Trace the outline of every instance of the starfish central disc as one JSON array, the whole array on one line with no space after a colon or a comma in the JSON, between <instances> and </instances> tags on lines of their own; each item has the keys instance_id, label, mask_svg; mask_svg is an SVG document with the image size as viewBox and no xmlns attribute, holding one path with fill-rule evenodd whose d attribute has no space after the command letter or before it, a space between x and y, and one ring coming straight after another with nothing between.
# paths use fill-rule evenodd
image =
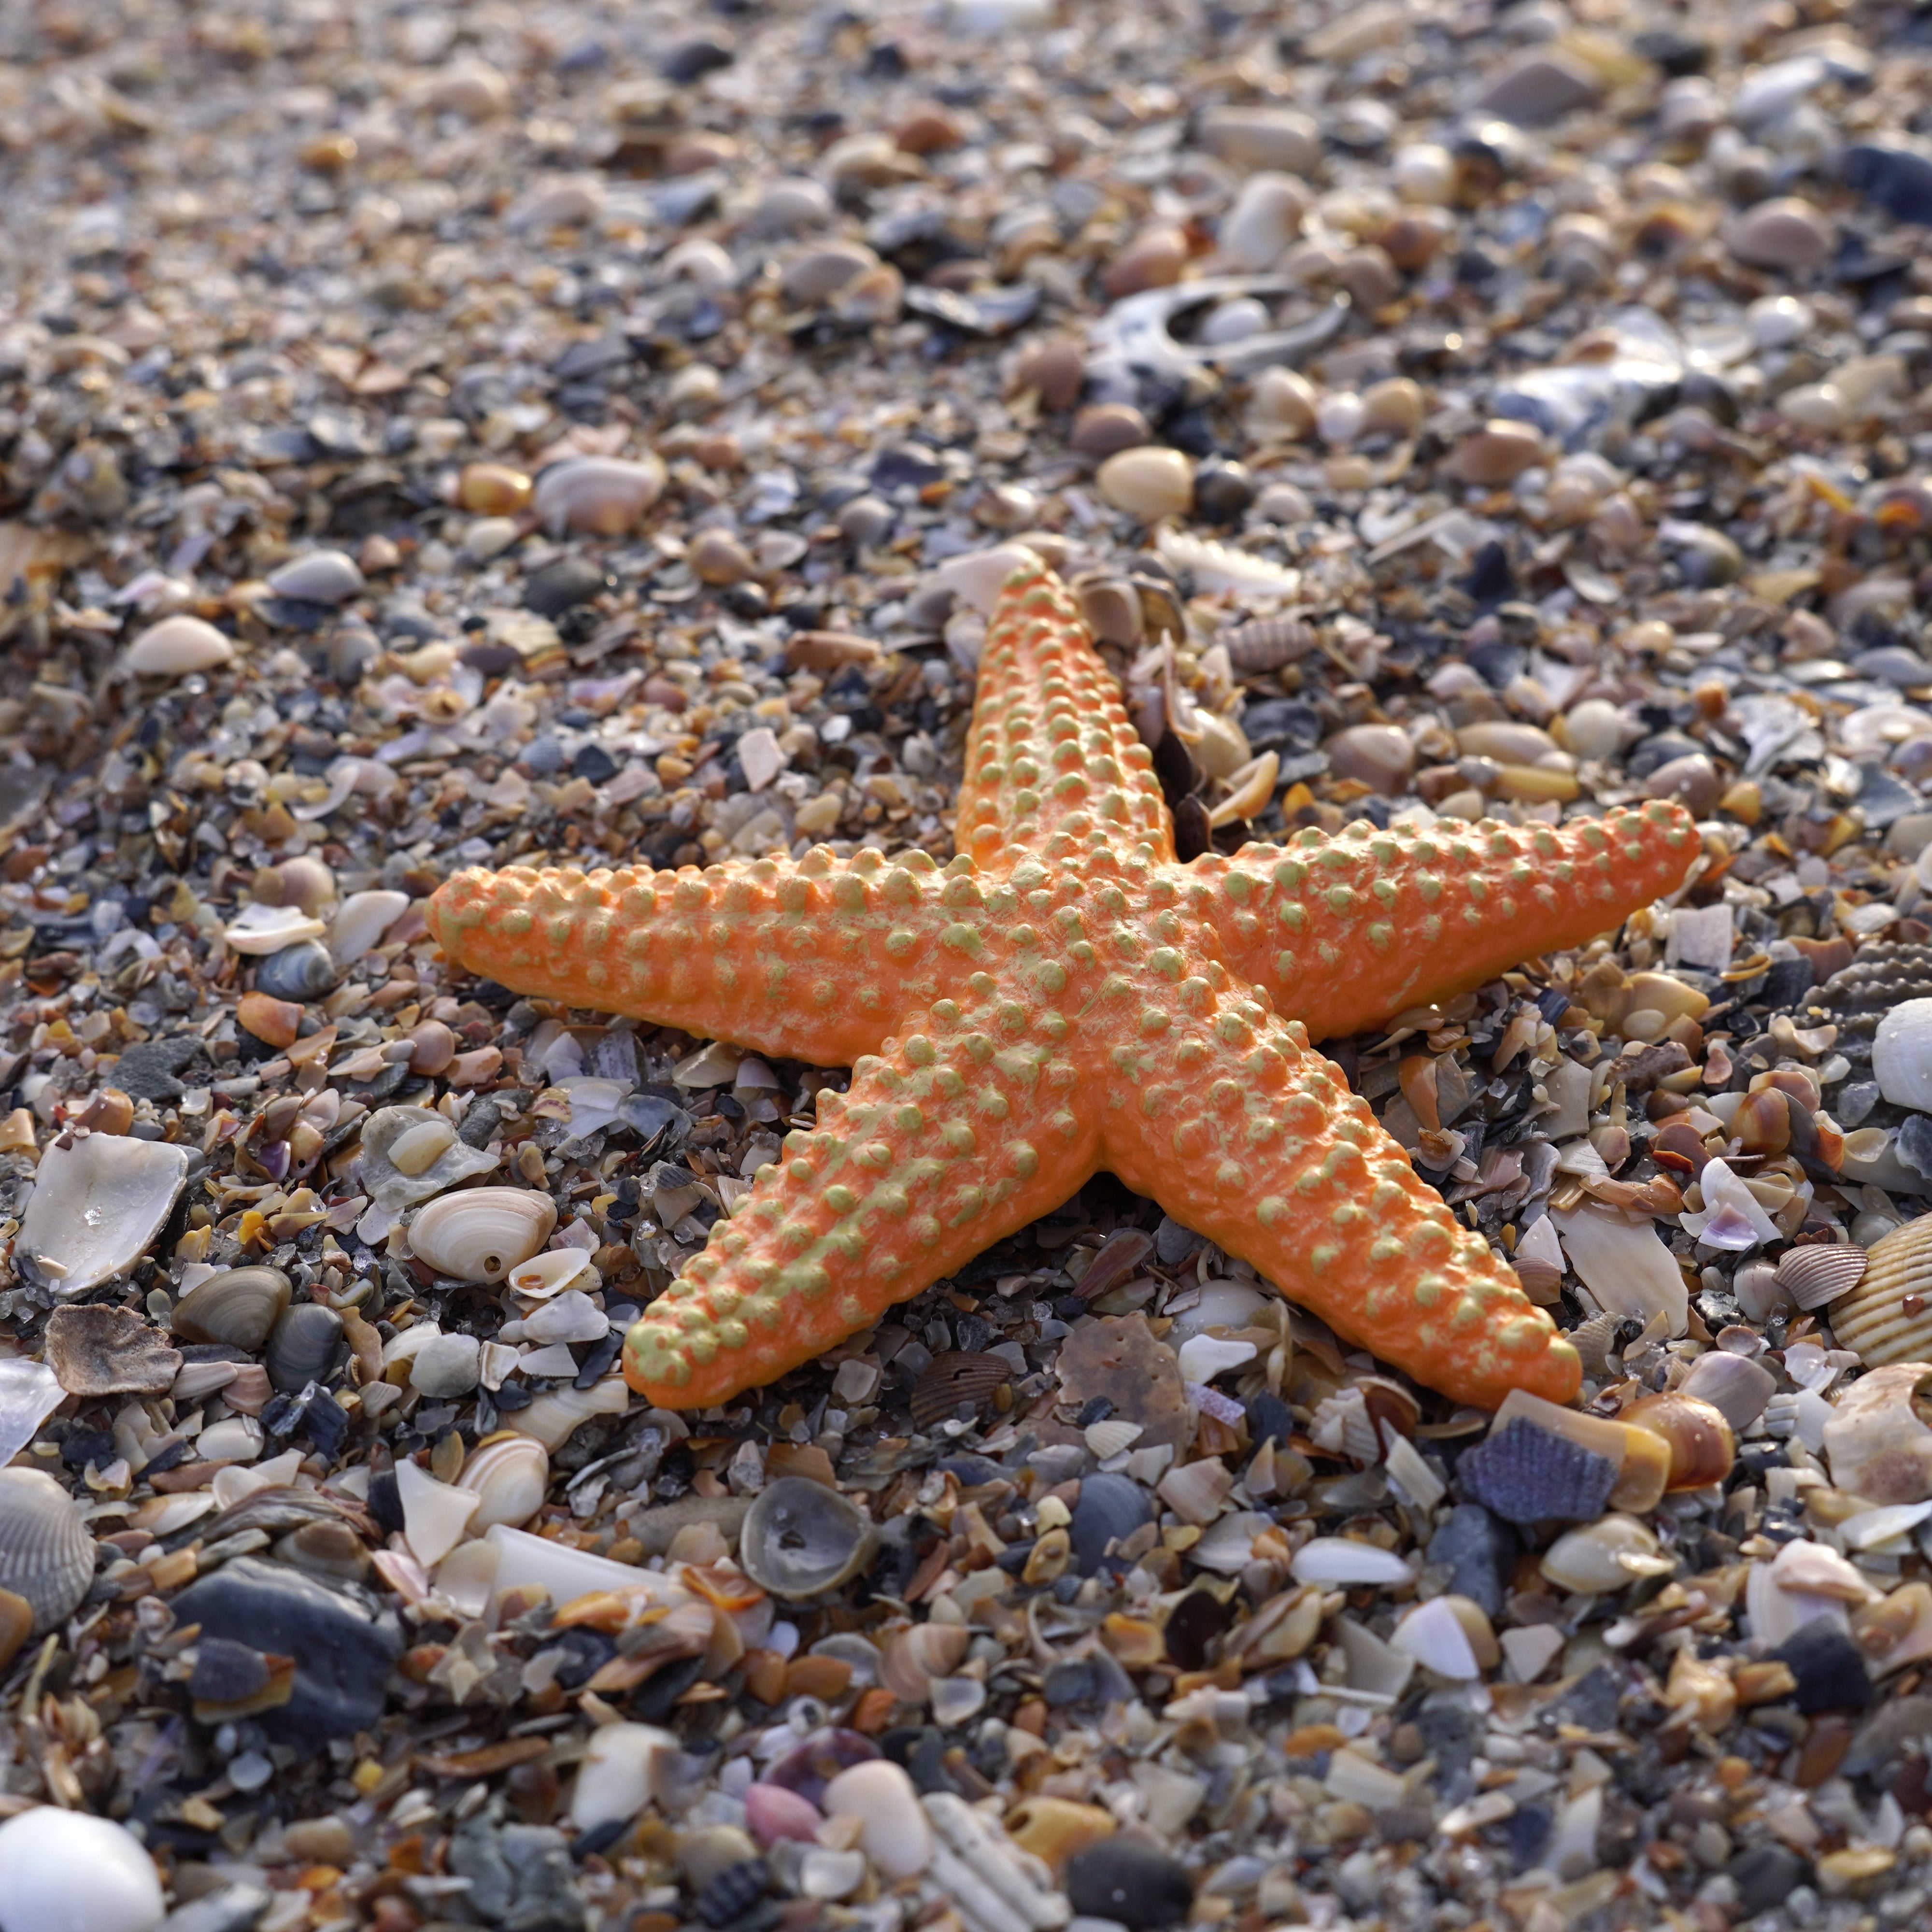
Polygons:
<instances>
[{"instance_id":1,"label":"starfish central disc","mask_svg":"<svg viewBox=\"0 0 1932 1932\"><path fill-rule=\"evenodd\" d=\"M848 1094L820 1094L816 1128L796 1132L626 1339L625 1374L652 1402L674 1408L712 1406L810 1360L1066 1198L1101 1167L1255 1268L1342 1335L1455 1400L1492 1407L1514 1387L1563 1402L1579 1388L1579 1358L1481 1235L1465 1228L1311 1042L1476 986L1530 955L1585 941L1681 881L1698 847L1687 814L1660 802L1557 829L1483 824L1381 832L1364 824L1180 864L1152 765L1064 589L1042 567L1010 580L987 634L957 820L961 855L942 868L922 852L736 862L706 868L465 872L438 890L429 916L450 956L514 989L732 1040L757 1051L853 1069Z\"/></svg>"}]
</instances>

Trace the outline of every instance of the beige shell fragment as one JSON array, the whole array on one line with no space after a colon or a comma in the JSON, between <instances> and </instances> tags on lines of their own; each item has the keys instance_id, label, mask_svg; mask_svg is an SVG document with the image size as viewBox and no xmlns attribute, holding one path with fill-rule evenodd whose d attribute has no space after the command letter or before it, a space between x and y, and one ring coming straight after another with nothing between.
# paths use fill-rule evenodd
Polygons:
<instances>
[{"instance_id":1,"label":"beige shell fragment","mask_svg":"<svg viewBox=\"0 0 1932 1932\"><path fill-rule=\"evenodd\" d=\"M1823 1429L1823 1448L1834 1485L1876 1504L1910 1503L1932 1498L1932 1406L1919 1394L1920 1385L1932 1377L1932 1362L1891 1363L1871 1371L1844 1390Z\"/></svg>"},{"instance_id":2,"label":"beige shell fragment","mask_svg":"<svg viewBox=\"0 0 1932 1932\"><path fill-rule=\"evenodd\" d=\"M34 1188L14 1246L16 1262L29 1257L58 1294L76 1295L130 1270L159 1234L185 1183L190 1156L183 1146L97 1133L80 1139L57 1139L40 1157Z\"/></svg>"}]
</instances>

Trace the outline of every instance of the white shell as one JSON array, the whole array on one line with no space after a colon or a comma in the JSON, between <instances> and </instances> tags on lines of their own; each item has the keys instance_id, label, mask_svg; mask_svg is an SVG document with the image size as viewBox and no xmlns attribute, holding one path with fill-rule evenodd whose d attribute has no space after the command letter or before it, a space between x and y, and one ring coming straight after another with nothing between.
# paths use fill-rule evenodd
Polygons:
<instances>
[{"instance_id":1,"label":"white shell","mask_svg":"<svg viewBox=\"0 0 1932 1932\"><path fill-rule=\"evenodd\" d=\"M63 1622L85 1597L94 1576L95 1549L79 1510L64 1489L51 1476L35 1469L0 1469L0 1587L26 1600L33 1612L37 1633Z\"/></svg>"},{"instance_id":2,"label":"white shell","mask_svg":"<svg viewBox=\"0 0 1932 1932\"><path fill-rule=\"evenodd\" d=\"M236 656L232 641L213 626L192 616L177 614L146 628L131 642L124 661L128 669L141 676L178 676L229 664Z\"/></svg>"},{"instance_id":3,"label":"white shell","mask_svg":"<svg viewBox=\"0 0 1932 1932\"><path fill-rule=\"evenodd\" d=\"M440 1274L453 1280L496 1282L537 1252L556 1226L556 1209L548 1195L506 1187L489 1187L443 1196L424 1206L410 1227L412 1252Z\"/></svg>"},{"instance_id":4,"label":"white shell","mask_svg":"<svg viewBox=\"0 0 1932 1932\"><path fill-rule=\"evenodd\" d=\"M34 1256L60 1294L76 1294L128 1271L140 1259L166 1221L185 1182L190 1156L185 1147L96 1133L80 1141L56 1141L40 1158L34 1190L14 1243L16 1257Z\"/></svg>"},{"instance_id":5,"label":"white shell","mask_svg":"<svg viewBox=\"0 0 1932 1932\"><path fill-rule=\"evenodd\" d=\"M433 1566L464 1539L481 1500L474 1491L440 1483L408 1457L400 1457L395 1464L399 1498L404 1520L404 1536L413 1554L426 1566Z\"/></svg>"},{"instance_id":6,"label":"white shell","mask_svg":"<svg viewBox=\"0 0 1932 1932\"><path fill-rule=\"evenodd\" d=\"M524 1339L538 1343L571 1343L598 1340L610 1331L610 1318L582 1291L573 1288L543 1304L524 1320Z\"/></svg>"},{"instance_id":7,"label":"white shell","mask_svg":"<svg viewBox=\"0 0 1932 1932\"><path fill-rule=\"evenodd\" d=\"M1672 1335L1683 1335L1688 1327L1688 1291L1675 1260L1648 1220L1634 1221L1615 1211L1586 1204L1571 1211L1552 1213L1570 1265L1606 1311L1647 1322L1660 1313L1668 1318Z\"/></svg>"},{"instance_id":8,"label":"white shell","mask_svg":"<svg viewBox=\"0 0 1932 1932\"><path fill-rule=\"evenodd\" d=\"M298 906L274 907L252 903L242 910L223 935L232 950L252 956L266 956L302 941L320 939L326 929L322 921L302 912Z\"/></svg>"},{"instance_id":9,"label":"white shell","mask_svg":"<svg viewBox=\"0 0 1932 1932\"><path fill-rule=\"evenodd\" d=\"M602 1277L586 1251L575 1248L545 1250L510 1270L507 1286L518 1295L530 1301L545 1300L570 1289L592 1294L602 1287Z\"/></svg>"},{"instance_id":10,"label":"white shell","mask_svg":"<svg viewBox=\"0 0 1932 1932\"><path fill-rule=\"evenodd\" d=\"M377 945L411 903L406 894L397 891L371 890L352 894L340 904L329 931L329 948L336 960L350 964Z\"/></svg>"},{"instance_id":11,"label":"white shell","mask_svg":"<svg viewBox=\"0 0 1932 1932\"><path fill-rule=\"evenodd\" d=\"M550 1451L558 1450L580 1424L596 1414L624 1413L628 1406L629 1392L622 1376L606 1376L587 1391L564 1387L536 1396L526 1408L506 1414L505 1420L519 1433L534 1438Z\"/></svg>"},{"instance_id":12,"label":"white shell","mask_svg":"<svg viewBox=\"0 0 1932 1932\"><path fill-rule=\"evenodd\" d=\"M518 1528L537 1513L546 1498L549 1477L549 1458L542 1444L529 1436L514 1436L479 1444L466 1459L458 1484L479 1498L470 1528L478 1534L500 1523Z\"/></svg>"},{"instance_id":13,"label":"white shell","mask_svg":"<svg viewBox=\"0 0 1932 1932\"><path fill-rule=\"evenodd\" d=\"M1890 1008L1879 1021L1872 1047L1872 1070L1886 1100L1919 1111L1932 1110L1932 998L1905 1000Z\"/></svg>"},{"instance_id":14,"label":"white shell","mask_svg":"<svg viewBox=\"0 0 1932 1932\"><path fill-rule=\"evenodd\" d=\"M1180 531L1163 529L1157 538L1158 551L1166 562L1192 574L1201 590L1239 592L1282 596L1297 596L1302 586L1301 573L1226 545Z\"/></svg>"},{"instance_id":15,"label":"white shell","mask_svg":"<svg viewBox=\"0 0 1932 1932\"><path fill-rule=\"evenodd\" d=\"M635 1816L654 1796L662 1796L672 1766L682 1752L680 1741L674 1734L653 1726L620 1721L593 1730L576 1775L571 1807L571 1820L580 1832Z\"/></svg>"},{"instance_id":16,"label":"white shell","mask_svg":"<svg viewBox=\"0 0 1932 1932\"><path fill-rule=\"evenodd\" d=\"M1401 1557L1378 1546L1352 1538L1337 1536L1314 1538L1297 1551L1292 1559L1291 1572L1297 1582L1329 1585L1400 1584L1413 1580L1410 1567Z\"/></svg>"},{"instance_id":17,"label":"white shell","mask_svg":"<svg viewBox=\"0 0 1932 1932\"><path fill-rule=\"evenodd\" d=\"M412 1126L400 1134L388 1150L392 1163L400 1174L412 1179L422 1174L457 1139L455 1128L446 1118L441 1118Z\"/></svg>"},{"instance_id":18,"label":"white shell","mask_svg":"<svg viewBox=\"0 0 1932 1932\"><path fill-rule=\"evenodd\" d=\"M322 549L287 560L268 574L268 586L278 596L315 603L338 604L358 596L364 587L364 575L353 560L340 549Z\"/></svg>"},{"instance_id":19,"label":"white shell","mask_svg":"<svg viewBox=\"0 0 1932 1932\"><path fill-rule=\"evenodd\" d=\"M662 494L668 477L664 466L656 456L636 461L612 458L584 458L552 465L538 480L532 502L534 512L554 536L561 536L567 529L607 536L623 535Z\"/></svg>"},{"instance_id":20,"label":"white shell","mask_svg":"<svg viewBox=\"0 0 1932 1932\"><path fill-rule=\"evenodd\" d=\"M153 1932L165 1914L163 1894L151 1856L137 1839L118 1823L85 1813L44 1805L22 1813L0 1826L0 1924L9 1932Z\"/></svg>"}]
</instances>

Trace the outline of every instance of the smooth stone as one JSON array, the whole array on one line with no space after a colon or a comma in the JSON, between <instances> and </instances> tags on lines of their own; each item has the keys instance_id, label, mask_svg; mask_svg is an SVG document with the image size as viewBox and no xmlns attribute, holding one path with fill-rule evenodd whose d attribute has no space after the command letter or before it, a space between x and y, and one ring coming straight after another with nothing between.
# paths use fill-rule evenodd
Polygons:
<instances>
[{"instance_id":1,"label":"smooth stone","mask_svg":"<svg viewBox=\"0 0 1932 1932\"><path fill-rule=\"evenodd\" d=\"M1677 799L1699 819L1707 818L1718 808L1724 785L1711 758L1700 752L1672 759L1654 770L1642 784L1644 796L1659 800Z\"/></svg>"},{"instance_id":2,"label":"smooth stone","mask_svg":"<svg viewBox=\"0 0 1932 1932\"><path fill-rule=\"evenodd\" d=\"M831 218L833 207L829 191L817 181L801 178L780 181L770 186L760 197L748 226L752 234L764 236L781 236L797 233L806 229L822 226Z\"/></svg>"},{"instance_id":3,"label":"smooth stone","mask_svg":"<svg viewBox=\"0 0 1932 1932\"><path fill-rule=\"evenodd\" d=\"M1109 505L1148 522L1184 514L1192 505L1195 468L1190 458L1178 450L1148 445L1118 452L1102 464L1094 480L1101 496Z\"/></svg>"},{"instance_id":4,"label":"smooth stone","mask_svg":"<svg viewBox=\"0 0 1932 1932\"><path fill-rule=\"evenodd\" d=\"M468 1394L477 1387L480 1372L481 1342L476 1336L446 1333L434 1336L417 1352L411 1364L410 1385L427 1396L452 1398Z\"/></svg>"},{"instance_id":5,"label":"smooth stone","mask_svg":"<svg viewBox=\"0 0 1932 1932\"><path fill-rule=\"evenodd\" d=\"M1031 345L1022 352L1014 365L1010 388L1016 393L1030 388L1037 392L1042 406L1052 411L1069 409L1078 398L1085 376L1085 356L1083 344L1072 338L1060 338ZM1147 432L1144 427L1130 442L1144 441Z\"/></svg>"},{"instance_id":6,"label":"smooth stone","mask_svg":"<svg viewBox=\"0 0 1932 1932\"><path fill-rule=\"evenodd\" d=\"M1782 1844L1755 1845L1733 1856L1724 1869L1736 1888L1737 1910L1742 1917L1750 1918L1778 1911L1794 1890L1808 1880L1811 1869L1806 1859Z\"/></svg>"},{"instance_id":7,"label":"smooth stone","mask_svg":"<svg viewBox=\"0 0 1932 1932\"><path fill-rule=\"evenodd\" d=\"M90 1814L46 1804L27 1810L0 1825L0 1925L8 1932L153 1932L166 1910L159 1880L147 1848L122 1825Z\"/></svg>"},{"instance_id":8,"label":"smooth stone","mask_svg":"<svg viewBox=\"0 0 1932 1932\"><path fill-rule=\"evenodd\" d=\"M172 1600L179 1626L198 1622L207 1634L252 1644L272 1631L277 1648L296 1659L295 1688L288 1703L254 1718L272 1738L311 1744L373 1728L381 1720L386 1706L384 1682L403 1648L400 1627L374 1596L353 1585L329 1582L286 1564L243 1556L200 1578Z\"/></svg>"},{"instance_id":9,"label":"smooth stone","mask_svg":"<svg viewBox=\"0 0 1932 1932\"><path fill-rule=\"evenodd\" d=\"M129 670L144 676L179 676L231 663L235 656L234 644L226 635L206 621L184 614L165 618L143 630L130 644L124 662Z\"/></svg>"},{"instance_id":10,"label":"smooth stone","mask_svg":"<svg viewBox=\"0 0 1932 1932\"><path fill-rule=\"evenodd\" d=\"M781 288L787 299L807 307L824 302L856 278L881 266L875 251L860 242L838 238L811 249L789 262L781 277Z\"/></svg>"},{"instance_id":11,"label":"smooth stone","mask_svg":"<svg viewBox=\"0 0 1932 1932\"><path fill-rule=\"evenodd\" d=\"M1467 1502L1455 1504L1430 1541L1426 1553L1430 1564L1448 1566L1450 1569L1450 1590L1478 1604L1492 1618L1501 1616L1519 1546L1513 1532L1479 1503Z\"/></svg>"},{"instance_id":12,"label":"smooth stone","mask_svg":"<svg viewBox=\"0 0 1932 1932\"><path fill-rule=\"evenodd\" d=\"M1347 728L1331 736L1324 745L1333 776L1364 784L1384 796L1396 796L1407 790L1415 766L1415 748L1405 732L1392 725L1362 724Z\"/></svg>"},{"instance_id":13,"label":"smooth stone","mask_svg":"<svg viewBox=\"0 0 1932 1932\"><path fill-rule=\"evenodd\" d=\"M1904 1001L1888 1010L1879 1021L1872 1048L1872 1070L1885 1100L1923 1112L1932 1112L1932 997Z\"/></svg>"},{"instance_id":14,"label":"smooth stone","mask_svg":"<svg viewBox=\"0 0 1932 1932\"><path fill-rule=\"evenodd\" d=\"M1700 526L1679 537L1674 547L1675 560L1688 585L1700 589L1718 588L1736 581L1743 574L1744 560L1739 547L1728 535L1714 527Z\"/></svg>"},{"instance_id":15,"label":"smooth stone","mask_svg":"<svg viewBox=\"0 0 1932 1932\"><path fill-rule=\"evenodd\" d=\"M1449 459L1454 474L1466 482L1483 487L1499 487L1514 482L1523 472L1544 460L1544 448L1541 435L1532 424L1499 418L1489 422L1484 428L1462 440Z\"/></svg>"},{"instance_id":16,"label":"smooth stone","mask_svg":"<svg viewBox=\"0 0 1932 1932\"><path fill-rule=\"evenodd\" d=\"M910 1779L900 1766L883 1757L855 1766L835 1777L826 1787L823 1808L828 1818L852 1816L862 1821L858 1846L879 1870L894 1880L913 1877L924 1871L932 1856L932 1832Z\"/></svg>"},{"instance_id":17,"label":"smooth stone","mask_svg":"<svg viewBox=\"0 0 1932 1932\"><path fill-rule=\"evenodd\" d=\"M1173 224L1158 223L1141 231L1111 262L1102 278L1106 295L1116 300L1156 287L1169 286L1178 281L1190 257L1189 244L1184 231Z\"/></svg>"},{"instance_id":18,"label":"smooth stone","mask_svg":"<svg viewBox=\"0 0 1932 1932\"><path fill-rule=\"evenodd\" d=\"M1152 430L1145 416L1134 406L1118 402L1090 404L1076 414L1069 435L1070 447L1081 454L1106 457L1148 444Z\"/></svg>"},{"instance_id":19,"label":"smooth stone","mask_svg":"<svg viewBox=\"0 0 1932 1932\"><path fill-rule=\"evenodd\" d=\"M1578 758L1599 761L1612 758L1623 742L1623 722L1617 707L1604 699L1589 699L1577 705L1564 716L1563 728L1568 748Z\"/></svg>"},{"instance_id":20,"label":"smooth stone","mask_svg":"<svg viewBox=\"0 0 1932 1932\"><path fill-rule=\"evenodd\" d=\"M1263 106L1214 107L1201 118L1198 137L1202 146L1222 159L1248 170L1274 170L1306 177L1319 164L1322 149L1319 130L1310 116L1293 109Z\"/></svg>"},{"instance_id":21,"label":"smooth stone","mask_svg":"<svg viewBox=\"0 0 1932 1932\"><path fill-rule=\"evenodd\" d=\"M1932 224L1932 156L1900 137L1881 137L1851 143L1844 151L1841 162L1842 176L1848 187L1899 221L1921 225Z\"/></svg>"},{"instance_id":22,"label":"smooth stone","mask_svg":"<svg viewBox=\"0 0 1932 1932\"><path fill-rule=\"evenodd\" d=\"M1086 1918L1108 1920L1135 1932L1154 1932L1186 1921L1193 1903L1193 1884L1186 1869L1168 1854L1138 1840L1116 1835L1076 1853L1067 1863L1064 1889L1076 1912Z\"/></svg>"},{"instance_id":23,"label":"smooth stone","mask_svg":"<svg viewBox=\"0 0 1932 1932\"><path fill-rule=\"evenodd\" d=\"M742 582L755 574L756 562L739 538L728 530L714 529L701 531L692 538L686 552L686 562L702 583L715 586L727 586Z\"/></svg>"},{"instance_id":24,"label":"smooth stone","mask_svg":"<svg viewBox=\"0 0 1932 1932\"><path fill-rule=\"evenodd\" d=\"M1580 62L1561 53L1538 49L1522 56L1478 94L1472 104L1478 112L1494 115L1519 126L1534 126L1553 121L1594 100L1602 90L1595 75Z\"/></svg>"},{"instance_id":25,"label":"smooth stone","mask_svg":"<svg viewBox=\"0 0 1932 1932\"><path fill-rule=\"evenodd\" d=\"M365 586L363 574L355 560L338 549L323 549L289 560L269 574L266 583L278 596L308 602L338 604L358 596Z\"/></svg>"},{"instance_id":26,"label":"smooth stone","mask_svg":"<svg viewBox=\"0 0 1932 1932\"><path fill-rule=\"evenodd\" d=\"M1744 212L1732 226L1728 242L1732 253L1741 262L1768 269L1802 270L1816 267L1830 255L1835 242L1834 226L1820 210L1800 197L1784 196L1762 202Z\"/></svg>"},{"instance_id":27,"label":"smooth stone","mask_svg":"<svg viewBox=\"0 0 1932 1932\"><path fill-rule=\"evenodd\" d=\"M560 559L532 573L525 581L524 601L526 608L544 617L555 618L593 599L605 589L609 578L602 566L585 557L570 556Z\"/></svg>"},{"instance_id":28,"label":"smooth stone","mask_svg":"<svg viewBox=\"0 0 1932 1932\"><path fill-rule=\"evenodd\" d=\"M1254 173L1244 182L1220 228L1217 240L1220 253L1230 268L1258 272L1270 266L1299 233L1308 204L1308 191L1302 183L1290 175L1270 170Z\"/></svg>"}]
</instances>

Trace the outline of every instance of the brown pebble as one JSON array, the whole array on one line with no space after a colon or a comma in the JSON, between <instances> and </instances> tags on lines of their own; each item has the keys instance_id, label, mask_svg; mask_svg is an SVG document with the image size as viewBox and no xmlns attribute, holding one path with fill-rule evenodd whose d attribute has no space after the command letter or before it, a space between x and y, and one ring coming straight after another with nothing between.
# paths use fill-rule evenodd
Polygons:
<instances>
[{"instance_id":1,"label":"brown pebble","mask_svg":"<svg viewBox=\"0 0 1932 1932\"><path fill-rule=\"evenodd\" d=\"M850 634L822 631L796 632L786 642L786 658L788 667L817 670L836 670L850 665L875 662L880 656L879 646L872 640Z\"/></svg>"},{"instance_id":2,"label":"brown pebble","mask_svg":"<svg viewBox=\"0 0 1932 1932\"><path fill-rule=\"evenodd\" d=\"M1724 791L1724 784L1711 758L1700 753L1687 754L1670 760L1654 770L1643 783L1643 796L1653 799L1677 799L1699 819L1708 818L1717 809Z\"/></svg>"},{"instance_id":3,"label":"brown pebble","mask_svg":"<svg viewBox=\"0 0 1932 1932\"><path fill-rule=\"evenodd\" d=\"M236 1017L240 1025L256 1038L279 1048L292 1045L298 1036L303 1010L300 1005L253 990L243 995L238 1006Z\"/></svg>"},{"instance_id":4,"label":"brown pebble","mask_svg":"<svg viewBox=\"0 0 1932 1932\"><path fill-rule=\"evenodd\" d=\"M1153 432L1142 412L1129 404L1108 403L1092 404L1081 410L1075 417L1069 436L1070 447L1084 454L1108 457L1122 450L1146 444Z\"/></svg>"},{"instance_id":5,"label":"brown pebble","mask_svg":"<svg viewBox=\"0 0 1932 1932\"><path fill-rule=\"evenodd\" d=\"M1175 224L1160 222L1142 230L1114 260L1103 276L1103 287L1108 298L1115 300L1153 288L1172 286L1178 281L1189 257L1186 234Z\"/></svg>"},{"instance_id":6,"label":"brown pebble","mask_svg":"<svg viewBox=\"0 0 1932 1932\"><path fill-rule=\"evenodd\" d=\"M458 476L457 499L459 506L477 515L513 516L528 508L535 488L531 477L524 472L505 465L486 462L467 464Z\"/></svg>"},{"instance_id":7,"label":"brown pebble","mask_svg":"<svg viewBox=\"0 0 1932 1932\"><path fill-rule=\"evenodd\" d=\"M1802 1789L1814 1789L1834 1775L1849 1748L1852 1733L1851 1723L1843 1716L1826 1715L1812 1719L1809 1733L1796 1754L1796 1766L1791 1780Z\"/></svg>"},{"instance_id":8,"label":"brown pebble","mask_svg":"<svg viewBox=\"0 0 1932 1932\"><path fill-rule=\"evenodd\" d=\"M133 1125L133 1100L124 1092L110 1086L98 1091L74 1118L71 1124L92 1132L124 1136Z\"/></svg>"},{"instance_id":9,"label":"brown pebble","mask_svg":"<svg viewBox=\"0 0 1932 1932\"><path fill-rule=\"evenodd\" d=\"M806 1696L826 1702L842 1697L850 1684L853 1666L844 1660L832 1657L808 1655L792 1659L786 1676L785 1695L788 1696Z\"/></svg>"},{"instance_id":10,"label":"brown pebble","mask_svg":"<svg viewBox=\"0 0 1932 1932\"><path fill-rule=\"evenodd\" d=\"M1095 484L1102 497L1112 506L1150 522L1166 516L1183 514L1192 504L1194 464L1183 452L1153 444L1121 451L1106 459L1096 474Z\"/></svg>"},{"instance_id":11,"label":"brown pebble","mask_svg":"<svg viewBox=\"0 0 1932 1932\"><path fill-rule=\"evenodd\" d=\"M412 1071L426 1076L436 1076L445 1071L454 1057L455 1035L443 1022L433 1020L422 1022L408 1034L413 1047L409 1064Z\"/></svg>"},{"instance_id":12,"label":"brown pebble","mask_svg":"<svg viewBox=\"0 0 1932 1932\"><path fill-rule=\"evenodd\" d=\"M960 146L965 136L958 121L941 107L928 104L913 110L892 130L895 144L902 152L920 156L947 151Z\"/></svg>"},{"instance_id":13,"label":"brown pebble","mask_svg":"<svg viewBox=\"0 0 1932 1932\"><path fill-rule=\"evenodd\" d=\"M1491 419L1481 430L1463 439L1450 456L1447 466L1465 482L1485 487L1497 487L1512 482L1525 471L1544 458L1542 436L1531 424L1506 419Z\"/></svg>"},{"instance_id":14,"label":"brown pebble","mask_svg":"<svg viewBox=\"0 0 1932 1932\"><path fill-rule=\"evenodd\" d=\"M1009 393L1017 394L1030 388L1037 393L1042 406L1050 410L1062 410L1071 406L1078 398L1084 380L1084 356L1082 345L1073 338L1058 338L1030 345L1018 357L1013 368Z\"/></svg>"}]
</instances>

